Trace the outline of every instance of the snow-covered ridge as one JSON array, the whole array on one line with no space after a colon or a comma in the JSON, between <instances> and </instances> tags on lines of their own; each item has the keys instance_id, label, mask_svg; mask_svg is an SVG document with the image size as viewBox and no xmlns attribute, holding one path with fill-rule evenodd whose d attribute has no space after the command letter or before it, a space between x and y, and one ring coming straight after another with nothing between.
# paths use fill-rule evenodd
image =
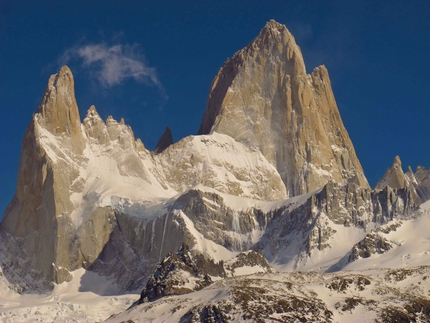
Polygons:
<instances>
[{"instance_id":1,"label":"snow-covered ridge","mask_svg":"<svg viewBox=\"0 0 430 323\"><path fill-rule=\"evenodd\" d=\"M155 156L145 149L140 140L136 140L130 127L109 117L104 124L94 107L90 107L81 128L85 143L85 147L81 156L76 156L71 146L70 138L66 135L54 135L36 122L36 131L39 144L45 151L50 161L55 165L72 167L75 177L69 187L69 193L73 208L70 215L76 226L80 225L95 208L109 206L119 209L126 209L127 213L139 216L144 215L151 204L157 205L170 199L179 193L198 185L204 185L226 193L266 200L279 200L286 197L285 188L275 168L257 151L246 147L226 135L216 134L205 136L189 136Z\"/></svg>"}]
</instances>

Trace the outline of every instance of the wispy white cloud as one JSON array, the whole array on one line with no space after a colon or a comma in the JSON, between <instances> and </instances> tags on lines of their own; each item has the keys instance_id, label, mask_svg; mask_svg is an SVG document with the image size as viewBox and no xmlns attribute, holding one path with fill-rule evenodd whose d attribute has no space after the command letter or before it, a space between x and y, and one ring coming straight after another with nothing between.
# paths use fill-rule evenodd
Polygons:
<instances>
[{"instance_id":1,"label":"wispy white cloud","mask_svg":"<svg viewBox=\"0 0 430 323\"><path fill-rule=\"evenodd\" d=\"M61 58L61 63L66 64L73 60L78 59L82 61L82 66L88 70L99 81L101 85L107 88L120 84L127 79L131 78L138 82L147 83L154 85L158 88L163 97L167 98L165 91L157 76L155 68L148 66L143 55L139 52L139 46L135 45L122 45L120 44L109 46L103 42L98 44L80 45L71 48L65 51Z\"/></svg>"}]
</instances>

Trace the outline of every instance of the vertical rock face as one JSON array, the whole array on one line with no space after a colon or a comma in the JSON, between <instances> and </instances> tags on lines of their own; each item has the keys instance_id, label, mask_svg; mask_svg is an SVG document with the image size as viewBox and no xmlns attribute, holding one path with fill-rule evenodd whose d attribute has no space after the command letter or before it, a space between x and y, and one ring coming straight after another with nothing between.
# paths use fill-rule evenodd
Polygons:
<instances>
[{"instance_id":1,"label":"vertical rock face","mask_svg":"<svg viewBox=\"0 0 430 323\"><path fill-rule=\"evenodd\" d=\"M84 145L80 126L81 124L78 107L76 102L74 90L74 79L71 71L67 66L63 66L58 73L51 76L49 80L42 100L37 112L39 115L39 124L54 135L59 135L66 134L73 138L75 149L81 153Z\"/></svg>"},{"instance_id":2,"label":"vertical rock face","mask_svg":"<svg viewBox=\"0 0 430 323\"><path fill-rule=\"evenodd\" d=\"M57 282L71 279L68 271L56 266L57 263L64 264L75 263L74 256L70 251L75 247L70 242L73 235L67 215L73 211L73 205L70 199L69 188L79 175L78 165L83 161L82 153L85 145L83 135L81 131L79 113L74 94L74 83L72 74L69 68L65 66L56 74L51 76L47 86L41 103L28 128L23 140L17 188L14 198L5 213L1 228L16 238L24 238L24 247L31 259L30 266L44 278L53 278ZM54 138L62 143L62 148L54 153L53 148L42 144L49 138ZM71 159L75 163L68 163ZM44 248L43 253L39 248Z\"/></svg>"},{"instance_id":3,"label":"vertical rock face","mask_svg":"<svg viewBox=\"0 0 430 323\"><path fill-rule=\"evenodd\" d=\"M307 75L301 52L293 37L285 26L271 20L250 44L226 61L212 82L207 105L199 131L200 135L216 132L230 135L236 140L249 146L258 147L269 162L277 168L287 188L288 195L293 196L312 191L325 185L328 181L343 182L352 181L367 188L368 184L348 134L343 125L332 91L327 69L323 66L315 68L311 75Z\"/></svg>"}]
</instances>

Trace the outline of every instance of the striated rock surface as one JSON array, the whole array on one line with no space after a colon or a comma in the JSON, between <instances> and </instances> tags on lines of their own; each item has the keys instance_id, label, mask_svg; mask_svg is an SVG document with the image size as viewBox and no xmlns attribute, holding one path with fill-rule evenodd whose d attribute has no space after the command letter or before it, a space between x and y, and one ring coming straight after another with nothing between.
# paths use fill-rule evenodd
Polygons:
<instances>
[{"instance_id":1,"label":"striated rock surface","mask_svg":"<svg viewBox=\"0 0 430 323\"><path fill-rule=\"evenodd\" d=\"M323 186L330 180L340 183L347 182L354 182L367 189L368 184L348 134L342 123L331 87L327 69L323 66L317 67L310 75L306 74L304 61L299 47L286 27L272 20L263 29L258 36L248 45L226 61L213 80L206 108L198 134L207 134L217 132L226 134L250 147L257 147L270 163L276 167L284 182L290 197L313 191Z\"/></svg>"},{"instance_id":2,"label":"striated rock surface","mask_svg":"<svg viewBox=\"0 0 430 323\"><path fill-rule=\"evenodd\" d=\"M30 258L29 267L40 278L58 282L66 281L72 279L67 269L73 269L78 256L72 250L77 248L74 237L74 231L70 226L70 218L66 217L73 212L73 204L70 199L69 189L79 177L79 165L84 162L83 152L85 143L81 130L79 113L74 95L74 83L72 74L68 67L62 67L57 75L51 75L40 106L29 125L23 140L16 193L11 203L8 207L1 223L1 229L18 239L22 239L22 245ZM60 142L57 146L43 145L44 140ZM67 264L64 268L55 264Z\"/></svg>"}]
</instances>

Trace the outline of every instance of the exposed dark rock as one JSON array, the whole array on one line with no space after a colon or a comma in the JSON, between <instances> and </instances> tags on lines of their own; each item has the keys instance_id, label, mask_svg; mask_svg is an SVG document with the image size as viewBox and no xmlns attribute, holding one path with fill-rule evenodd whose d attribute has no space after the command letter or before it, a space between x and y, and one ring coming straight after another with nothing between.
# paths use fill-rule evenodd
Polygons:
<instances>
[{"instance_id":1,"label":"exposed dark rock","mask_svg":"<svg viewBox=\"0 0 430 323\"><path fill-rule=\"evenodd\" d=\"M366 237L354 246L349 257L349 262L355 261L360 258L367 258L374 254L382 254L388 252L392 248L392 244L385 238L376 233L373 232L366 235Z\"/></svg>"},{"instance_id":2,"label":"exposed dark rock","mask_svg":"<svg viewBox=\"0 0 430 323\"><path fill-rule=\"evenodd\" d=\"M166 127L165 131L164 132L158 141L156 145L156 147L154 151L155 154L158 154L162 152L168 147L173 144L173 138L172 133L169 127Z\"/></svg>"},{"instance_id":3,"label":"exposed dark rock","mask_svg":"<svg viewBox=\"0 0 430 323\"><path fill-rule=\"evenodd\" d=\"M226 270L230 271L234 273L235 269L238 268L248 266L250 267L259 266L264 269L266 273L270 273L274 272L273 268L268 264L261 250L257 252L253 251L244 252L239 254L232 260L225 264Z\"/></svg>"},{"instance_id":4,"label":"exposed dark rock","mask_svg":"<svg viewBox=\"0 0 430 323\"><path fill-rule=\"evenodd\" d=\"M151 302L156 300L165 296L186 294L195 291L199 290L213 283L209 275L215 275L219 274L222 278L226 276L224 270L222 262L218 263L214 263L211 259L208 260L202 255L194 257L190 251L187 245L183 245L178 252L172 254L168 254L157 267L153 275L151 275L144 289L138 302L140 304L147 301Z\"/></svg>"},{"instance_id":5,"label":"exposed dark rock","mask_svg":"<svg viewBox=\"0 0 430 323\"><path fill-rule=\"evenodd\" d=\"M353 275L355 276L350 275L352 276L338 276L331 279L331 282L326 284L326 286L328 289L343 293L345 293L347 289L351 288L353 289L357 289L358 291L362 291L366 289L366 285L367 286L371 284L371 282L367 277L359 275Z\"/></svg>"}]
</instances>

